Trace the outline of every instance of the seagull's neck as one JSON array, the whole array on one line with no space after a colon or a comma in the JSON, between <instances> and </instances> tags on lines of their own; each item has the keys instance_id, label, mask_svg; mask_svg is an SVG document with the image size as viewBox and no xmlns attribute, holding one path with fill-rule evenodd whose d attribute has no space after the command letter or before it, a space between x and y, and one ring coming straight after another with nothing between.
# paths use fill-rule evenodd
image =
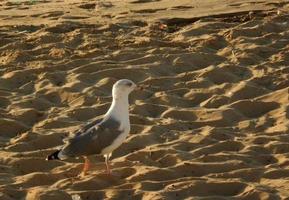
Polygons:
<instances>
[{"instance_id":1,"label":"seagull's neck","mask_svg":"<svg viewBox=\"0 0 289 200\"><path fill-rule=\"evenodd\" d=\"M128 95L125 96L115 97L114 97L111 105L106 115L107 116L113 116L114 118L122 123L129 123L129 108ZM124 120L126 121L123 121Z\"/></svg>"}]
</instances>

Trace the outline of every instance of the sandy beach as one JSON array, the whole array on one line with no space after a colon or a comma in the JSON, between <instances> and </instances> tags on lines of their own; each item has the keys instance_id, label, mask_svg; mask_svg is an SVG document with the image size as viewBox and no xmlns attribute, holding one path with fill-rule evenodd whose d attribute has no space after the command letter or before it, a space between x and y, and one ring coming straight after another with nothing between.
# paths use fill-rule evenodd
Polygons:
<instances>
[{"instance_id":1,"label":"sandy beach","mask_svg":"<svg viewBox=\"0 0 289 200\"><path fill-rule=\"evenodd\" d=\"M289 200L289 17L289 0L283 0L131 0L105 1L13 0L1 0L0 5L0 200L53 200L143 199L246 200ZM113 153L112 162L113 175L104 175L105 165L103 156L92 156L93 167L85 177L77 177L82 167L83 159L70 159L66 161L45 161L46 156L62 145L65 138L88 122L101 117L110 106L112 85L121 78L127 78L146 87L143 91L133 92L130 97L130 110L131 132L125 143Z\"/></svg>"}]
</instances>

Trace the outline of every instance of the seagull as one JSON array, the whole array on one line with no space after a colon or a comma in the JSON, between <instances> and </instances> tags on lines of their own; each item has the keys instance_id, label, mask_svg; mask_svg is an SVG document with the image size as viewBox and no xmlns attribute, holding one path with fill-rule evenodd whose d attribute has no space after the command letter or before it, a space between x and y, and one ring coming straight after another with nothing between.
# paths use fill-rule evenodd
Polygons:
<instances>
[{"instance_id":1,"label":"seagull","mask_svg":"<svg viewBox=\"0 0 289 200\"><path fill-rule=\"evenodd\" d=\"M105 158L106 170L107 174L111 174L111 170L109 164L109 160L111 156L113 151L117 148L124 142L130 131L129 110L129 105L128 96L133 90L137 88L136 84L132 81L127 79L121 79L116 82L113 86L112 91L112 95L113 99L110 107L104 116L101 120L97 120L89 123L82 128L76 132L74 137L68 139L65 145L47 157L46 160L64 160L69 158L78 157L83 157L85 161L82 173L84 176L88 170L90 166L90 162L87 156L94 155L103 155Z\"/></svg>"}]
</instances>

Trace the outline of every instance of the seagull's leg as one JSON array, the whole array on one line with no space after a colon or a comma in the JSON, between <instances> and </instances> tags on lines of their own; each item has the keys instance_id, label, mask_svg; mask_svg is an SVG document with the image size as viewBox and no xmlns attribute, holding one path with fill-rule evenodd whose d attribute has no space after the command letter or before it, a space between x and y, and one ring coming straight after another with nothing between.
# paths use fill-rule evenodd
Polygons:
<instances>
[{"instance_id":1,"label":"seagull's leg","mask_svg":"<svg viewBox=\"0 0 289 200\"><path fill-rule=\"evenodd\" d=\"M90 163L89 159L85 156L84 155L84 160L85 160L82 172L81 173L82 175L86 175L86 173L89 169L90 165Z\"/></svg>"},{"instance_id":2,"label":"seagull's leg","mask_svg":"<svg viewBox=\"0 0 289 200\"><path fill-rule=\"evenodd\" d=\"M106 154L105 157L106 168L107 174L111 174L111 170L109 164L109 159L111 156L111 152L110 154Z\"/></svg>"}]
</instances>

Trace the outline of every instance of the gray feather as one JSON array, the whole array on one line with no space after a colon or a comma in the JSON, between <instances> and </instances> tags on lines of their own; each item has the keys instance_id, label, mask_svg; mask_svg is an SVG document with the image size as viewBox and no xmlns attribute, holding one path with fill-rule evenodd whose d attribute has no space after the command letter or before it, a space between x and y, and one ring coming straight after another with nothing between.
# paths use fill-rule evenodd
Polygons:
<instances>
[{"instance_id":1,"label":"gray feather","mask_svg":"<svg viewBox=\"0 0 289 200\"><path fill-rule=\"evenodd\" d=\"M66 145L65 145L61 151L61 154L68 157L75 157L87 155L100 154L102 150L113 143L113 141L123 132L119 129L121 123L111 117L101 121L101 122L95 125L88 124L86 130L77 132L75 137L70 139Z\"/></svg>"},{"instance_id":2,"label":"gray feather","mask_svg":"<svg viewBox=\"0 0 289 200\"><path fill-rule=\"evenodd\" d=\"M87 132L88 129L99 124L102 120L103 119L96 119L96 120L89 122L83 126L77 131L72 135L65 138L63 140L64 143L68 143L70 142L76 137L86 132Z\"/></svg>"}]
</instances>

